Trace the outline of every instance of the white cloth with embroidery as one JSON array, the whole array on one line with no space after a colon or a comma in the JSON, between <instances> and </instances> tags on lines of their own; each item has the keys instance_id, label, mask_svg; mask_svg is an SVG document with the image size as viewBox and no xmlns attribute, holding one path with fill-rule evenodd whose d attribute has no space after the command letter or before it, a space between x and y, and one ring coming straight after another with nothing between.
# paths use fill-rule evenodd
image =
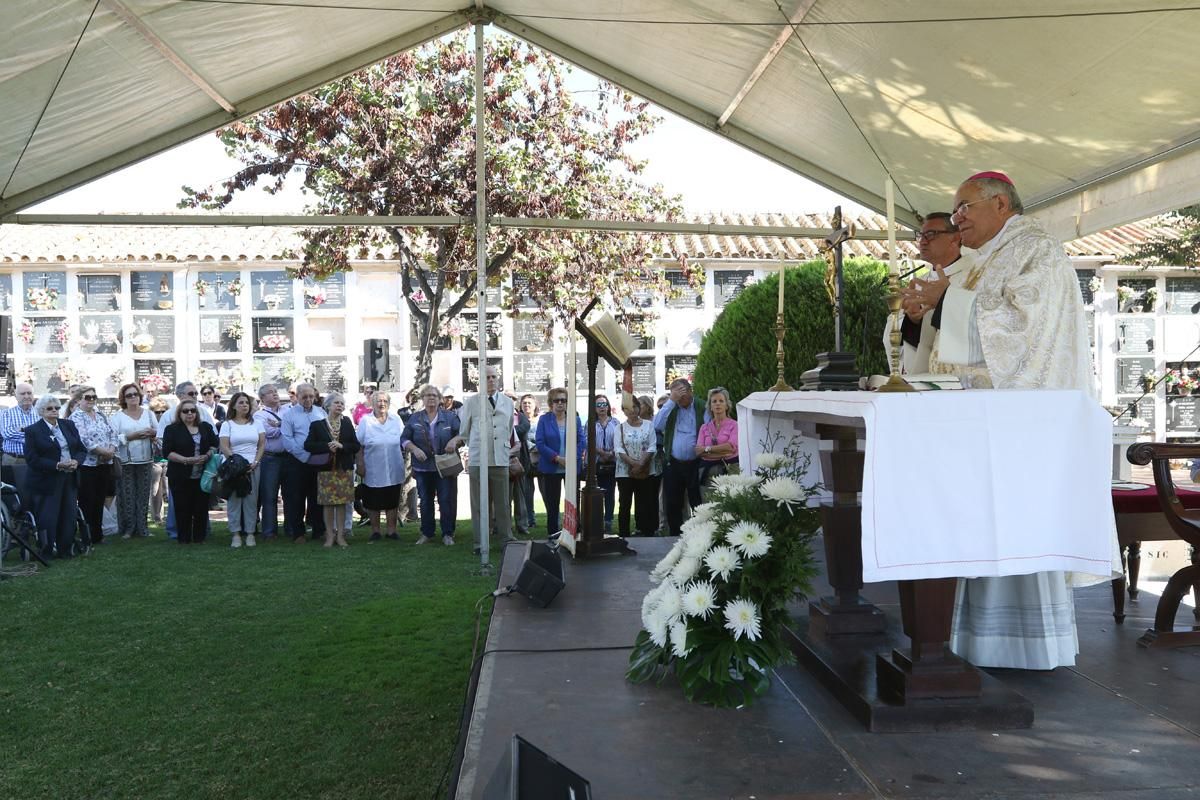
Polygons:
<instances>
[{"instance_id":1,"label":"white cloth with embroidery","mask_svg":"<svg viewBox=\"0 0 1200 800\"><path fill-rule=\"evenodd\" d=\"M1060 243L1045 232L1037 221L1019 215L1008 219L1001 231L977 250L977 262L963 285L948 288L943 305L936 358L962 379L965 385L1018 389L1077 389L1096 395L1082 300L1076 275ZM1097 578L1054 571L1018 576L972 579L959 581L950 649L979 666L1042 669L1073 665L1079 649L1071 586L1096 582ZM1115 545L1115 524L1110 535Z\"/></svg>"}]
</instances>

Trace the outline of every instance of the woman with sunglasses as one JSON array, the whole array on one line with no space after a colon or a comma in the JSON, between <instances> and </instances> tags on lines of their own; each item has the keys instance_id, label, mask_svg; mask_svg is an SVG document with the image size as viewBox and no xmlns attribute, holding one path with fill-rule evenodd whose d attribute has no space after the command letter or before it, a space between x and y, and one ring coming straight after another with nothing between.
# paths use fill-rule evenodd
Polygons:
<instances>
[{"instance_id":1,"label":"woman with sunglasses","mask_svg":"<svg viewBox=\"0 0 1200 800\"><path fill-rule=\"evenodd\" d=\"M142 406L143 392L134 382L121 387L119 392L120 410L113 416L111 423L118 442L117 456L122 468L118 481L117 509L120 532L125 540L134 536L149 537L148 520L157 426L157 418L151 410Z\"/></svg>"},{"instance_id":2,"label":"woman with sunglasses","mask_svg":"<svg viewBox=\"0 0 1200 800\"><path fill-rule=\"evenodd\" d=\"M595 429L597 461L597 483L604 493L604 525L606 533L611 533L614 513L616 478L616 458L615 451L616 435L620 424L611 416L611 405L607 395L597 395L595 407L596 417Z\"/></svg>"},{"instance_id":3,"label":"woman with sunglasses","mask_svg":"<svg viewBox=\"0 0 1200 800\"><path fill-rule=\"evenodd\" d=\"M217 433L209 423L200 419L200 412L195 400L189 397L180 401L176 409L176 420L165 427L162 443L163 452L168 461L167 472L171 505L174 509L178 544L203 543L207 530L208 494L201 489L200 480L206 461L219 445Z\"/></svg>"},{"instance_id":4,"label":"woman with sunglasses","mask_svg":"<svg viewBox=\"0 0 1200 800\"><path fill-rule=\"evenodd\" d=\"M93 386L81 385L75 391L72 397L75 407L69 418L78 430L81 438L88 451L84 461L79 465L79 507L89 527L93 544L100 544L103 540L103 515L106 496L111 496L110 486L115 480L113 465L118 443L117 436L106 415L96 407L97 394Z\"/></svg>"},{"instance_id":5,"label":"woman with sunglasses","mask_svg":"<svg viewBox=\"0 0 1200 800\"><path fill-rule=\"evenodd\" d=\"M541 489L547 516L547 534L552 537L560 531L560 511L566 463L566 442L569 429L566 414L568 396L565 387L550 390L547 396L548 405L552 413L542 414L539 418L535 438L539 456L539 471L541 475ZM582 468L582 455L586 450L586 437L583 424L576 413L575 423L577 434L577 468Z\"/></svg>"},{"instance_id":6,"label":"woman with sunglasses","mask_svg":"<svg viewBox=\"0 0 1200 800\"><path fill-rule=\"evenodd\" d=\"M86 458L87 452L76 427L70 420L59 418L61 403L57 397L46 393L35 404L34 409L41 419L24 429L28 479L27 484L37 525L42 557L47 560L56 552L60 559L70 558L76 518L77 482L77 467Z\"/></svg>"}]
</instances>

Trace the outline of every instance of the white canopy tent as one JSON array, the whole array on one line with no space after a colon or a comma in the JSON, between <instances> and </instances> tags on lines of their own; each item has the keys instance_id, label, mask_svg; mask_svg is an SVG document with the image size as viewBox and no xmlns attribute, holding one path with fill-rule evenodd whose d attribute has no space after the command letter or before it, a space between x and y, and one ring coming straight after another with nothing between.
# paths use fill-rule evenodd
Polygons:
<instances>
[{"instance_id":1,"label":"white canopy tent","mask_svg":"<svg viewBox=\"0 0 1200 800\"><path fill-rule=\"evenodd\" d=\"M1065 239L1200 200L1200 118L1195 109L1194 53L1200 44L1200 7L1170 0L1016 0L1003 4L968 0L858 0L624 0L602 4L569 0L330 0L11 0L0 5L0 109L0 214L8 214L390 55L478 20L493 23L878 211L886 175L896 180L898 217L912 223L916 214L945 208L958 181L978 169L1002 169L1012 174L1029 207Z\"/></svg>"}]
</instances>

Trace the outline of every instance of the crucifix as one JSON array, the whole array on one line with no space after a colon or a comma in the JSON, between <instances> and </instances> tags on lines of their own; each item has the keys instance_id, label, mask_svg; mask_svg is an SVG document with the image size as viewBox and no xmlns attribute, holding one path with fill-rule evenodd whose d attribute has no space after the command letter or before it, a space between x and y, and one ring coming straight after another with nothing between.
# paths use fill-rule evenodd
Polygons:
<instances>
[{"instance_id":1,"label":"crucifix","mask_svg":"<svg viewBox=\"0 0 1200 800\"><path fill-rule=\"evenodd\" d=\"M817 353L817 366L801 375L801 390L857 390L859 377L855 363L854 353L843 352L843 304L844 286L843 263L843 244L855 236L854 224L844 222L840 206L836 206L831 222L831 231L825 238L822 245L828 266L825 279L825 285L832 305L834 328L834 351Z\"/></svg>"}]
</instances>

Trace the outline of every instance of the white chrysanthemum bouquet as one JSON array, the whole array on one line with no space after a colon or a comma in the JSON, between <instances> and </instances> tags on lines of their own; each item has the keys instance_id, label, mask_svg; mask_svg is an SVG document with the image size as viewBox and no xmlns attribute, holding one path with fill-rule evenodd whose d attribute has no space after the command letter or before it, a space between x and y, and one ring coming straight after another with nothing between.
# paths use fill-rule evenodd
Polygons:
<instances>
[{"instance_id":1,"label":"white chrysanthemum bouquet","mask_svg":"<svg viewBox=\"0 0 1200 800\"><path fill-rule=\"evenodd\" d=\"M650 574L655 585L642 602L642 628L631 655L627 677L636 684L673 671L688 699L725 707L747 704L768 689L770 669L794 658L782 635L789 603L810 591L809 583L816 571L809 545L819 526L817 511L806 503L818 490L817 485L803 483L809 465L794 441L785 454L760 454L754 475L732 474L715 477L710 502L696 508L675 545Z\"/></svg>"}]
</instances>

